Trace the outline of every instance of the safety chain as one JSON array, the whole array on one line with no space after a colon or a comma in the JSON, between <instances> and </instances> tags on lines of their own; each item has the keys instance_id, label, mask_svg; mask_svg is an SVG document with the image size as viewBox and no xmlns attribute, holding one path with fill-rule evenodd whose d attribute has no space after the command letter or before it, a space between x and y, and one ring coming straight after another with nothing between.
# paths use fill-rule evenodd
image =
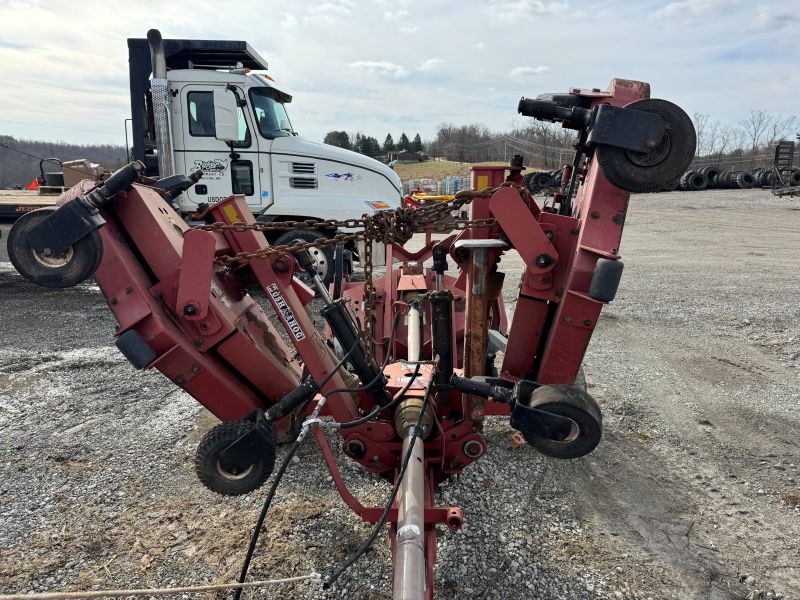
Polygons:
<instances>
[{"instance_id":1,"label":"safety chain","mask_svg":"<svg viewBox=\"0 0 800 600\"><path fill-rule=\"evenodd\" d=\"M220 256L215 259L216 263L223 266L245 265L251 260L264 258L276 254L289 254L313 248L319 248L359 241L365 241L363 263L365 275L364 300L364 335L367 352L372 354L372 309L375 298L372 259L372 242L379 241L387 245L393 243L404 244L415 234L427 231L442 232L492 226L497 222L494 218L470 220L462 219L445 220L451 213L469 203L475 198L487 198L500 188L486 188L480 191L463 190L455 195L455 199L415 209L404 207L364 215L359 219L333 220L315 220L244 223L240 222L227 224L220 222L196 226L196 229L213 232L234 231L232 232L313 229L361 229L362 231L348 233L340 232L330 238L309 242L297 239L290 244L271 246L251 252L241 252L231 256ZM505 183L502 187L515 187L523 194L523 189L513 184Z\"/></svg>"}]
</instances>

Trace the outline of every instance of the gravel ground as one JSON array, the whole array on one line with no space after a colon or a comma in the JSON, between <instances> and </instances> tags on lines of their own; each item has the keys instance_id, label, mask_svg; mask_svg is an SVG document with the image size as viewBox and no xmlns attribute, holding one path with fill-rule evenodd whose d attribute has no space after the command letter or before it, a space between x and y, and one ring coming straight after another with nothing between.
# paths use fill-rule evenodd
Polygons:
<instances>
[{"instance_id":1,"label":"gravel ground","mask_svg":"<svg viewBox=\"0 0 800 600\"><path fill-rule=\"evenodd\" d=\"M800 265L800 201L777 200L764 191L723 191L633 196L622 248L626 269L618 299L605 310L584 363L590 391L604 408L604 441L590 457L566 462L546 458L527 447L509 448L511 430L503 419L488 420L489 455L438 489L439 502L461 505L467 522L459 533L440 528L436 574L437 598L592 598L659 599L800 598L800 506L798 432L800 329L796 291ZM47 291L28 283L0 261L2 347L0 351L0 593L108 587L161 586L234 580L265 492L238 498L217 497L196 481L191 460L200 437L215 422L195 402L157 373L134 371L112 345L115 324L97 288L87 284L65 291ZM357 546L370 530L340 501L314 442L308 439L284 480L253 563L252 579L327 572ZM387 598L390 593L389 543L385 531L375 548L329 592L307 582L245 593L257 598ZM390 486L337 454L345 479L361 502L382 504ZM503 261L509 312L520 271L518 261L511 255Z\"/></svg>"}]
</instances>

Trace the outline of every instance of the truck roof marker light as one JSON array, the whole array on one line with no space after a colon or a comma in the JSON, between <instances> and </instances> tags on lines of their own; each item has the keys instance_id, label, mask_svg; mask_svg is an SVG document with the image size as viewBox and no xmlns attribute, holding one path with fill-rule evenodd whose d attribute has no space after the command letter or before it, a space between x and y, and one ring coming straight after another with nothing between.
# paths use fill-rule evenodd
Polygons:
<instances>
[{"instance_id":1,"label":"truck roof marker light","mask_svg":"<svg viewBox=\"0 0 800 600\"><path fill-rule=\"evenodd\" d=\"M267 79L273 82L275 82L275 79L270 76L270 75L265 73L265 74L262 75Z\"/></svg>"}]
</instances>

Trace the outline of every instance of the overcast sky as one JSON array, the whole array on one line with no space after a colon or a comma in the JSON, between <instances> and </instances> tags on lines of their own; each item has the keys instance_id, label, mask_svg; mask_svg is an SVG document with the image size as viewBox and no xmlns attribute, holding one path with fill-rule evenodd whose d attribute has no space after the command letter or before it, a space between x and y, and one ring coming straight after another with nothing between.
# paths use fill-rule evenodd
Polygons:
<instances>
[{"instance_id":1,"label":"overcast sky","mask_svg":"<svg viewBox=\"0 0 800 600\"><path fill-rule=\"evenodd\" d=\"M432 137L439 122L485 122L492 130L507 128L515 118L518 98L579 87L605 87L613 76L651 82L653 96L673 100L689 112L707 113L724 123L736 123L756 108L787 116L800 114L800 3L796 0L765 2L742 0L607 0L596 2L580 0L406 0L236 1L0 0L2 91L0 98L0 133L35 139L124 143L123 121L129 114L126 37L144 37L148 28L159 28L165 38L245 39L268 61L277 84L295 97L288 110L297 132L318 141L331 129L357 130L383 140L387 132Z\"/></svg>"}]
</instances>

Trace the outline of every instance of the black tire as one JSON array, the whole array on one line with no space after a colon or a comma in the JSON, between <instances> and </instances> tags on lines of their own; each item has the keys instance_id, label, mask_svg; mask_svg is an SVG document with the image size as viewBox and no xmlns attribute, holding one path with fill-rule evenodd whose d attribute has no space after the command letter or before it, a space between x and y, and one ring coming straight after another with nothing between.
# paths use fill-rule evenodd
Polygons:
<instances>
[{"instance_id":1,"label":"black tire","mask_svg":"<svg viewBox=\"0 0 800 600\"><path fill-rule=\"evenodd\" d=\"M681 190L686 191L690 190L689 183L690 177L695 173L692 171L688 171L682 175L679 180L679 186Z\"/></svg>"},{"instance_id":2,"label":"black tire","mask_svg":"<svg viewBox=\"0 0 800 600\"><path fill-rule=\"evenodd\" d=\"M207 432L197 449L195 457L195 469L200 482L212 491L224 495L236 496L248 493L260 487L269 477L274 467L275 459L276 434L274 428L264 430L269 439L261 448L260 454L248 468L240 473L220 462L220 454L235 441L252 430L255 424L249 421L227 421L216 426Z\"/></svg>"},{"instance_id":3,"label":"black tire","mask_svg":"<svg viewBox=\"0 0 800 600\"><path fill-rule=\"evenodd\" d=\"M701 172L697 172L690 178L689 182L691 191L702 191L708 187L708 180L705 174Z\"/></svg>"},{"instance_id":4,"label":"black tire","mask_svg":"<svg viewBox=\"0 0 800 600\"><path fill-rule=\"evenodd\" d=\"M665 132L660 143L649 152L642 153L629 151L620 148L600 145L597 149L596 156L604 174L611 184L629 192L651 192L659 189L685 172L693 158L696 147L696 134L691 118L678 106L668 101L657 99L649 99L630 103L626 108L659 114L665 121Z\"/></svg>"},{"instance_id":5,"label":"black tire","mask_svg":"<svg viewBox=\"0 0 800 600\"><path fill-rule=\"evenodd\" d=\"M716 167L704 167L699 171L704 174L708 182L708 187L712 187L716 178L721 171Z\"/></svg>"},{"instance_id":6,"label":"black tire","mask_svg":"<svg viewBox=\"0 0 800 600\"><path fill-rule=\"evenodd\" d=\"M727 171L721 173L717 176L718 187L727 189L735 186L735 176L733 172Z\"/></svg>"},{"instance_id":7,"label":"black tire","mask_svg":"<svg viewBox=\"0 0 800 600\"><path fill-rule=\"evenodd\" d=\"M679 180L675 180L670 183L666 184L661 190L663 192L669 192L677 190L680 184Z\"/></svg>"},{"instance_id":8,"label":"black tire","mask_svg":"<svg viewBox=\"0 0 800 600\"><path fill-rule=\"evenodd\" d=\"M317 271L325 285L330 284L334 278L334 250L332 246L328 246L320 248L310 248L309 251L317 266ZM274 245L283 245L290 244L296 240L301 240L305 242L315 242L328 239L326 235L318 231L314 230L305 229L301 230L287 231L275 239Z\"/></svg>"},{"instance_id":9,"label":"black tire","mask_svg":"<svg viewBox=\"0 0 800 600\"><path fill-rule=\"evenodd\" d=\"M524 188L530 190L530 183L535 173L531 172L530 173L526 173L523 177L523 184L522 184Z\"/></svg>"},{"instance_id":10,"label":"black tire","mask_svg":"<svg viewBox=\"0 0 800 600\"><path fill-rule=\"evenodd\" d=\"M533 173L528 185L529 190L532 194L536 194L551 186L551 177L549 173L545 172L536 172L538 173Z\"/></svg>"},{"instance_id":11,"label":"black tire","mask_svg":"<svg viewBox=\"0 0 800 600\"><path fill-rule=\"evenodd\" d=\"M56 207L47 207L27 213L15 222L9 233L7 245L10 261L18 272L27 279L39 285L50 288L65 288L74 286L91 277L103 260L103 246L99 231L93 230L59 256L45 257L35 252L29 244L28 235L34 228L57 209Z\"/></svg>"},{"instance_id":12,"label":"black tire","mask_svg":"<svg viewBox=\"0 0 800 600\"><path fill-rule=\"evenodd\" d=\"M748 189L752 188L755 184L755 180L752 174L748 172L742 172L737 175L736 181L739 187L743 189Z\"/></svg>"},{"instance_id":13,"label":"black tire","mask_svg":"<svg viewBox=\"0 0 800 600\"><path fill-rule=\"evenodd\" d=\"M537 438L533 440L527 440L536 450L547 456L562 459L572 459L587 455L596 448L602 438L602 415L599 407L592 397L585 391L576 386L566 385L545 385L535 390L531 397L531 407L569 418L572 422L572 430L563 432L561 439Z\"/></svg>"},{"instance_id":14,"label":"black tire","mask_svg":"<svg viewBox=\"0 0 800 600\"><path fill-rule=\"evenodd\" d=\"M792 171L789 177L789 184L794 186L795 185L800 185L800 170L796 170Z\"/></svg>"}]
</instances>

